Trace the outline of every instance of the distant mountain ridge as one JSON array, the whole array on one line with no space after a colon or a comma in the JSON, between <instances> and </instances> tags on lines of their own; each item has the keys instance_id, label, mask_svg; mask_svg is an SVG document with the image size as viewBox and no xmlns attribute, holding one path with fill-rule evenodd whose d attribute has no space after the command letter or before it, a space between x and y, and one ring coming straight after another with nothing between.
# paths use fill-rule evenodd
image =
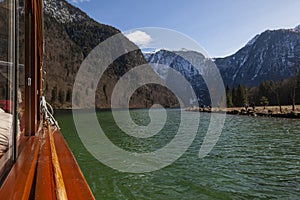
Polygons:
<instances>
[{"instance_id":1,"label":"distant mountain ridge","mask_svg":"<svg viewBox=\"0 0 300 200\"><path fill-rule=\"evenodd\" d=\"M253 38L242 48L233 55L222 58L215 58L214 62L219 69L225 85L232 87L236 87L240 84L250 87L253 86L257 86L264 81L269 80L277 81L283 79L293 76L300 71L300 25L293 29L268 30L257 35ZM203 87L203 80L199 79L201 72L197 74L189 63L176 58L176 54L164 50L151 53L146 53L145 57L157 73L164 77L166 73L166 68L157 68L154 63L164 64L179 71L182 74L191 82L191 85L196 86L197 90L202 90L197 87ZM196 55L200 58L204 56L200 54ZM191 50L188 54L194 54ZM207 90L204 87L203 90Z\"/></svg>"},{"instance_id":2,"label":"distant mountain ridge","mask_svg":"<svg viewBox=\"0 0 300 200\"><path fill-rule=\"evenodd\" d=\"M218 58L214 61L219 68L225 83L232 87L240 84L248 86L256 86L266 80L272 80L276 81L293 76L300 70L300 32L299 28L291 29L268 30L256 36L251 40L241 49L232 55L224 58Z\"/></svg>"}]
</instances>

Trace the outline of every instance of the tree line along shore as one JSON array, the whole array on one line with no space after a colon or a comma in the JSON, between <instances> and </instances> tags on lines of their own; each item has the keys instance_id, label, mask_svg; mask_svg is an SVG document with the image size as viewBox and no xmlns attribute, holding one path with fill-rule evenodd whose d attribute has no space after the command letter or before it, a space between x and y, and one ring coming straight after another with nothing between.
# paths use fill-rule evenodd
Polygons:
<instances>
[{"instance_id":1,"label":"tree line along shore","mask_svg":"<svg viewBox=\"0 0 300 200\"><path fill-rule=\"evenodd\" d=\"M199 107L191 106L185 110L191 111L210 112L215 112L239 115L258 116L274 117L295 118L300 118L300 73L295 66L294 76L284 79L277 81L270 80L262 82L259 86L251 87L247 87L244 85L239 84L238 86L232 87L226 86L226 98L227 108L225 109L207 107L202 105Z\"/></svg>"},{"instance_id":2,"label":"tree line along shore","mask_svg":"<svg viewBox=\"0 0 300 200\"><path fill-rule=\"evenodd\" d=\"M271 105L279 107L279 111L283 113L284 112L281 105L291 105L292 111L296 111L295 108L296 105L300 105L300 72L297 72L295 76L285 79L276 82L271 80L262 82L259 86L253 87L247 87L243 85L239 85L231 88L227 85L226 87L226 91L227 107L243 107L244 105L253 106L269 106Z\"/></svg>"}]
</instances>

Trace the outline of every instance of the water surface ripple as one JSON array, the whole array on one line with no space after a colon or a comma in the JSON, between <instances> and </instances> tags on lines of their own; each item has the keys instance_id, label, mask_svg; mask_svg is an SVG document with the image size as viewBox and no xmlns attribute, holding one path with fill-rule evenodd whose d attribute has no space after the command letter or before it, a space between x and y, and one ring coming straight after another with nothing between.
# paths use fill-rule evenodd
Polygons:
<instances>
[{"instance_id":1,"label":"water surface ripple","mask_svg":"<svg viewBox=\"0 0 300 200\"><path fill-rule=\"evenodd\" d=\"M198 158L199 149L207 130L210 114L201 114L201 121L197 136L191 146L185 154L173 164L161 170L143 174L136 174L122 173L109 168L93 158L82 145L74 127L71 112L61 111L56 114L64 136L73 152L94 194L97 199L298 199L300 195L300 120L266 118L260 117L227 116L224 129L217 144L207 157L202 159ZM173 138L180 122L179 110L168 110L168 118L164 129L157 135L148 139L134 138L123 133L113 122L112 113L103 111L98 113L99 121L105 132L114 144L131 151L143 152L152 151L165 145ZM149 123L148 110L132 110L131 115L137 124L145 125ZM185 113L185 116L193 120L193 113Z\"/></svg>"}]
</instances>

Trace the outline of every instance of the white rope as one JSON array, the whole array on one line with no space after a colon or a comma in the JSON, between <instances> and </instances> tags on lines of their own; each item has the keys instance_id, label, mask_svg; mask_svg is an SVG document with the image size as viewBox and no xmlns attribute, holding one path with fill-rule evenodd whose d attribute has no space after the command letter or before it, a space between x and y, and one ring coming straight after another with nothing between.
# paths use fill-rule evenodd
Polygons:
<instances>
[{"instance_id":1,"label":"white rope","mask_svg":"<svg viewBox=\"0 0 300 200\"><path fill-rule=\"evenodd\" d=\"M56 126L59 130L60 128L58 124L58 123L53 116L54 112L52 106L48 103L46 101L44 96L42 96L40 104L41 110L42 115L43 113L44 119L45 119L49 121L52 126ZM49 107L50 111L48 109Z\"/></svg>"},{"instance_id":2,"label":"white rope","mask_svg":"<svg viewBox=\"0 0 300 200\"><path fill-rule=\"evenodd\" d=\"M42 96L40 104L41 112L43 114L44 120L46 120L49 122L47 126L48 128L49 137L51 153L52 163L54 173L56 189L56 195L57 199L66 200L68 199L66 190L62 174L55 145L53 133L54 135L55 129L60 129L57 122L53 116L53 110L52 106L48 103L46 101L44 96ZM54 131L51 126L55 126Z\"/></svg>"}]
</instances>

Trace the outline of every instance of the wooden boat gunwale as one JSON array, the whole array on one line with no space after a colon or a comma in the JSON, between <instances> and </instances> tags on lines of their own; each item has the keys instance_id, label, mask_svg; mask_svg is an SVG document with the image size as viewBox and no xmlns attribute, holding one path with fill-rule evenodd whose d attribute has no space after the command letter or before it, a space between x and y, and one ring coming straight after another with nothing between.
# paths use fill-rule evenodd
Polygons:
<instances>
[{"instance_id":1,"label":"wooden boat gunwale","mask_svg":"<svg viewBox=\"0 0 300 200\"><path fill-rule=\"evenodd\" d=\"M14 119L14 136L13 159L5 164L9 165L13 164L1 186L0 191L0 195L1 199L95 199L73 155L63 137L59 129L48 120L42 112L40 105L43 93L43 59L43 37L42 14L42 8L43 4L42 0L24 0L25 18L25 84L24 88L25 92L25 131L18 143L16 137L17 131L17 115L13 113ZM15 40L14 43L14 81L18 79L17 75L18 59L17 53L18 45L16 41L18 40L15 26L13 35ZM17 21L16 13L18 0L11 0L14 4L14 15L15 25L17 25ZM14 113L17 113L17 106L16 99L17 89L15 86L14 91ZM61 170L60 178L56 177L57 169ZM59 191L64 191L65 195L61 195ZM6 166L2 169L6 170Z\"/></svg>"}]
</instances>

